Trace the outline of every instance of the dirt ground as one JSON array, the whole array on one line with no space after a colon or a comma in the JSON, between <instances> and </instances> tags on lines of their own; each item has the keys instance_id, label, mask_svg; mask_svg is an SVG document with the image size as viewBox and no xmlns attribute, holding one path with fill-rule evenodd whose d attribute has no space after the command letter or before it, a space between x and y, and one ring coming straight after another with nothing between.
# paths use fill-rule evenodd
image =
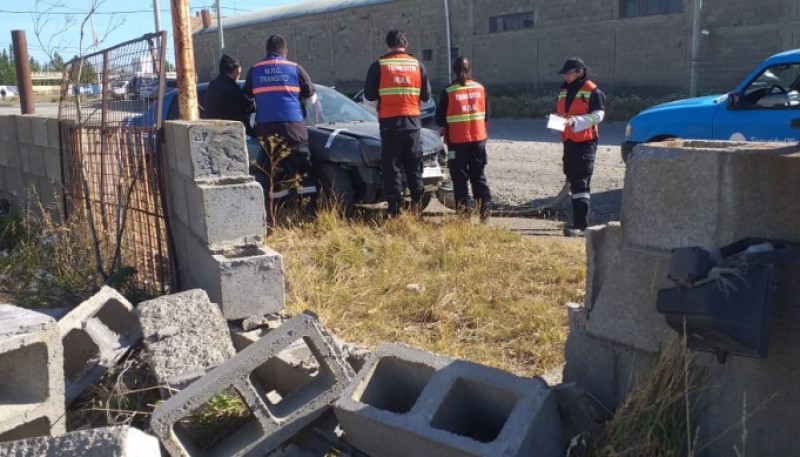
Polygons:
<instances>
[{"instance_id":1,"label":"dirt ground","mask_svg":"<svg viewBox=\"0 0 800 457\"><path fill-rule=\"evenodd\" d=\"M501 119L490 122L490 139L487 146L488 162L486 173L495 205L512 212L542 205L557 195L564 184L561 159L562 147L557 135L545 127L545 119ZM592 197L591 224L599 224L619 219L625 168L620 155L620 145L623 141L625 123L601 123L601 137L591 185ZM490 223L504 226L513 231L528 235L561 236L561 229L570 212L568 199L557 211L538 217L493 217ZM435 202L425 211L432 216L450 213L447 209Z\"/></svg>"}]
</instances>

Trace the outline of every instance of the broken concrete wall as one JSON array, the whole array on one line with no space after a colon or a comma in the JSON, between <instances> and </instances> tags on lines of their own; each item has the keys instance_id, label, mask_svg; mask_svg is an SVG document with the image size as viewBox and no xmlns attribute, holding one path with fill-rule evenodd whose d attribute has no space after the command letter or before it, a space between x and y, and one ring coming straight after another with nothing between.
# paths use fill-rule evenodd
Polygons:
<instances>
[{"instance_id":1,"label":"broken concrete wall","mask_svg":"<svg viewBox=\"0 0 800 457\"><path fill-rule=\"evenodd\" d=\"M7 304L0 304L0 405L0 441L16 440L39 436L60 435L65 432L64 416L65 412L62 344L56 322L49 316Z\"/></svg>"},{"instance_id":2,"label":"broken concrete wall","mask_svg":"<svg viewBox=\"0 0 800 457\"><path fill-rule=\"evenodd\" d=\"M244 126L237 122L215 121L184 122L176 121L165 123L165 152L167 159L166 179L169 213L182 289L203 288L208 292L210 298L221 307L224 316L230 320L277 312L284 307L284 284L281 255L262 244L266 232L266 214L263 189L248 173L249 163L245 142Z\"/></svg>"},{"instance_id":3,"label":"broken concrete wall","mask_svg":"<svg viewBox=\"0 0 800 457\"><path fill-rule=\"evenodd\" d=\"M62 198L62 183L59 127L57 119L26 115L1 115L0 120L0 200L8 200L20 208L30 208L37 211L39 203L53 215L59 215Z\"/></svg>"},{"instance_id":4,"label":"broken concrete wall","mask_svg":"<svg viewBox=\"0 0 800 457\"><path fill-rule=\"evenodd\" d=\"M297 433L329 409L331 404L338 398L354 374L326 329L312 316L302 314L294 317L249 346L221 365L156 407L151 420L151 427L171 456L196 455L227 455L231 456L264 455ZM211 399L222 393L236 395L247 410L246 418L229 424L231 434L204 449L198 442L200 438L188 428L185 419L201 412ZM291 387L289 391L277 391L277 383L273 380L266 382L256 374L259 369L300 339L310 348L319 370L305 382Z\"/></svg>"},{"instance_id":5,"label":"broken concrete wall","mask_svg":"<svg viewBox=\"0 0 800 457\"><path fill-rule=\"evenodd\" d=\"M693 141L679 141L637 146L627 166L621 223L591 229L587 234L587 295L583 311L588 317L583 328L578 324L571 330L566 347L565 382L576 381L611 410L615 408L655 360L656 353L675 332L667 327L663 316L656 312L656 290L674 285L666 278L671 248L697 246L711 251L749 236L800 242L800 201L792 190L800 185L800 148L794 145ZM731 357L721 366L710 354L698 353L698 363L710 370L699 420L698 448L708 455L730 455L734 445L745 455L796 456L795 438L800 432L800 391L795 385L800 373L800 266L781 265L768 355L764 359Z\"/></svg>"}]
</instances>

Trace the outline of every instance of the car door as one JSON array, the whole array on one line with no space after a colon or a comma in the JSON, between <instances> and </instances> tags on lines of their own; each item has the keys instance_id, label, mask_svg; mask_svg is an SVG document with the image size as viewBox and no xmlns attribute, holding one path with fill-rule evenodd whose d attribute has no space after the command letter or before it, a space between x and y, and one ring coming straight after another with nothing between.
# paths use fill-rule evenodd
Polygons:
<instances>
[{"instance_id":1,"label":"car door","mask_svg":"<svg viewBox=\"0 0 800 457\"><path fill-rule=\"evenodd\" d=\"M714 139L758 141L800 141L800 62L776 65L767 67L740 90L733 93L727 107L719 110L714 120L713 135Z\"/></svg>"}]
</instances>

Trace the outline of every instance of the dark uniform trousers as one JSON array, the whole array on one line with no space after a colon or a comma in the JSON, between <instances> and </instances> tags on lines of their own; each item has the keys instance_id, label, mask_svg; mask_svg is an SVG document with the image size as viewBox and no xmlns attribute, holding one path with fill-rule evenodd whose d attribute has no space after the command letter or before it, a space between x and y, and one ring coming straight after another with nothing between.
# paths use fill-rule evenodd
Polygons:
<instances>
[{"instance_id":1,"label":"dark uniform trousers","mask_svg":"<svg viewBox=\"0 0 800 457\"><path fill-rule=\"evenodd\" d=\"M454 196L458 212L470 211L472 206L469 196L467 184L469 183L472 189L472 193L479 206L481 216L485 218L488 214L491 195L484 171L487 164L486 141L459 144L455 144L451 146L455 156L447 162L453 184Z\"/></svg>"},{"instance_id":2,"label":"dark uniform trousers","mask_svg":"<svg viewBox=\"0 0 800 457\"><path fill-rule=\"evenodd\" d=\"M271 189L272 198L279 198L289 195L295 188L299 194L314 194L316 191L307 136L298 131L298 127L287 123L276 122L272 123L257 124L256 132L263 145L258 158L258 165L263 168L264 174L259 176L262 180L266 178L270 182L261 182L265 189ZM269 138L275 136L282 138L288 148L288 155L281 156L281 147L270 148ZM274 150L268 151L264 148Z\"/></svg>"},{"instance_id":3,"label":"dark uniform trousers","mask_svg":"<svg viewBox=\"0 0 800 457\"><path fill-rule=\"evenodd\" d=\"M572 196L573 218L573 228L584 230L588 227L588 218L590 206L590 183L593 172L597 146L597 140L582 142L574 142L564 140L563 159L563 170L570 184L570 189Z\"/></svg>"},{"instance_id":4,"label":"dark uniform trousers","mask_svg":"<svg viewBox=\"0 0 800 457\"><path fill-rule=\"evenodd\" d=\"M423 152L420 137L420 130L388 130L381 130L382 152L382 173L384 192L389 204L389 215L394 216L400 213L404 190L403 181L403 174L411 195L412 201L418 210L423 197L424 191L422 176L422 158Z\"/></svg>"}]
</instances>

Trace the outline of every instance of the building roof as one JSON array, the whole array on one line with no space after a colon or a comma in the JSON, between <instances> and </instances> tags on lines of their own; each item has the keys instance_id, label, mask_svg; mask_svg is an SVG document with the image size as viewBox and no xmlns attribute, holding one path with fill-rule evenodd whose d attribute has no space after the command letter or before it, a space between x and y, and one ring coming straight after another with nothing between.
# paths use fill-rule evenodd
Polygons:
<instances>
[{"instance_id":1,"label":"building roof","mask_svg":"<svg viewBox=\"0 0 800 457\"><path fill-rule=\"evenodd\" d=\"M352 8L393 2L397 0L313 0L297 4L275 7L238 16L223 18L222 23L223 30L276 21L289 19L302 16L332 12ZM195 33L199 34L217 32L217 25L216 24Z\"/></svg>"}]
</instances>

